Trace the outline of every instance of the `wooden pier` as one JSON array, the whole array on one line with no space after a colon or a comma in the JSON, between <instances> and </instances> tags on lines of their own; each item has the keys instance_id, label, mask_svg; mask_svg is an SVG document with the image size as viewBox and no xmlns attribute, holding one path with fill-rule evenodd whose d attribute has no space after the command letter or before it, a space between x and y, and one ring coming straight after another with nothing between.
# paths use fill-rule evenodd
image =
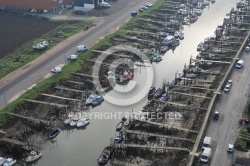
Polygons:
<instances>
[{"instance_id":1,"label":"wooden pier","mask_svg":"<svg viewBox=\"0 0 250 166\"><path fill-rule=\"evenodd\" d=\"M8 113L8 115L13 116L24 119L25 120L32 121L36 123L42 123L46 125L50 125L50 121L45 120L41 119L38 119L33 117L29 117L17 114L12 113Z\"/></svg>"},{"instance_id":2,"label":"wooden pier","mask_svg":"<svg viewBox=\"0 0 250 166\"><path fill-rule=\"evenodd\" d=\"M42 104L53 106L64 108L67 108L69 106L65 105L56 103L46 102L45 101L31 100L25 99L23 100L28 102Z\"/></svg>"},{"instance_id":3,"label":"wooden pier","mask_svg":"<svg viewBox=\"0 0 250 166\"><path fill-rule=\"evenodd\" d=\"M142 135L149 136L153 136L163 138L172 139L184 141L188 141L193 143L195 142L190 139L178 137L169 136L167 135L163 135L151 133L138 131L132 130L125 130L122 132L132 134Z\"/></svg>"}]
</instances>

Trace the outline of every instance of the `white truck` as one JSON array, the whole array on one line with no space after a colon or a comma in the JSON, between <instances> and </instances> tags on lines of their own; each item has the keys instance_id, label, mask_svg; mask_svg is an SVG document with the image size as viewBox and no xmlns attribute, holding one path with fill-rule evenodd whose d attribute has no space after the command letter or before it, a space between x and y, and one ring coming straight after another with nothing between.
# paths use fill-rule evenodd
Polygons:
<instances>
[{"instance_id":1,"label":"white truck","mask_svg":"<svg viewBox=\"0 0 250 166\"><path fill-rule=\"evenodd\" d=\"M88 50L88 48L84 45L79 45L78 47L77 45L77 50L78 52L82 52Z\"/></svg>"},{"instance_id":2,"label":"white truck","mask_svg":"<svg viewBox=\"0 0 250 166\"><path fill-rule=\"evenodd\" d=\"M208 162L211 156L211 148L204 148L204 152L203 150L200 161L205 163L209 163Z\"/></svg>"}]
</instances>

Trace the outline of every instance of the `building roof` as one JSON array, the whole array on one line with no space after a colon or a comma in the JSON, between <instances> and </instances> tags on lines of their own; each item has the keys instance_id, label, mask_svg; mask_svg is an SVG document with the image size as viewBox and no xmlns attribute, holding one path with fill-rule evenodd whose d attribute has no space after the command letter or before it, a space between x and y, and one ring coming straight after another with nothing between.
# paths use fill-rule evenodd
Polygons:
<instances>
[{"instance_id":1,"label":"building roof","mask_svg":"<svg viewBox=\"0 0 250 166\"><path fill-rule=\"evenodd\" d=\"M92 0L74 0L74 5L77 6L84 7L84 4L94 4L94 1Z\"/></svg>"}]
</instances>

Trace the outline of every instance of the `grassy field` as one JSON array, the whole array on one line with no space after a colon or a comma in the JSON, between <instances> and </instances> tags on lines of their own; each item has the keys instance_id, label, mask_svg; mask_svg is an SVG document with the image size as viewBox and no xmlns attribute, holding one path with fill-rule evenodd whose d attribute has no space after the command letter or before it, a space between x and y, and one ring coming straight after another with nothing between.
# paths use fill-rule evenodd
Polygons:
<instances>
[{"instance_id":1,"label":"grassy field","mask_svg":"<svg viewBox=\"0 0 250 166\"><path fill-rule=\"evenodd\" d=\"M46 51L67 38L79 32L84 29L84 25L92 25L93 21L92 20L76 21L54 21L46 20L39 18L34 18L30 16L18 16L21 14L8 14L8 17L15 18L17 20L10 21L6 19L1 18L0 21L5 24L5 31L0 31L0 36L3 40L1 46L2 52L0 62L0 78L2 78L13 71L23 66L36 58L41 55ZM38 44L36 43L40 42L44 40L49 41L49 48L42 50L35 50L32 48L33 44ZM13 26L14 23L21 24L17 26ZM28 28L29 26L34 28L35 30ZM42 31L46 26L47 28L46 30ZM8 55L3 54L5 53L9 53ZM16 34L17 31L20 35ZM1 13L0 11L0 15L4 15ZM13 28L7 28L11 26Z\"/></svg>"},{"instance_id":2,"label":"grassy field","mask_svg":"<svg viewBox=\"0 0 250 166\"><path fill-rule=\"evenodd\" d=\"M5 120L6 114L6 113L11 112L21 103L23 99L33 99L37 97L40 93L59 82L59 81L66 80L70 78L72 73L79 71L84 65L84 60L90 57L91 55L91 50L96 50L98 49L111 47L112 45L111 41L114 36L119 34L120 35L126 33L125 30L133 29L131 28L135 26L136 26L138 20L145 15L153 11L163 4L167 0L158 0L152 7L142 13L139 13L137 17L130 19L128 23L122 26L118 32L109 35L104 38L86 52L81 54L80 55L77 61L70 63L63 68L63 72L59 74L45 80L37 84L37 86L28 91L17 99L11 103L6 106L5 108L0 111L0 120Z\"/></svg>"}]
</instances>

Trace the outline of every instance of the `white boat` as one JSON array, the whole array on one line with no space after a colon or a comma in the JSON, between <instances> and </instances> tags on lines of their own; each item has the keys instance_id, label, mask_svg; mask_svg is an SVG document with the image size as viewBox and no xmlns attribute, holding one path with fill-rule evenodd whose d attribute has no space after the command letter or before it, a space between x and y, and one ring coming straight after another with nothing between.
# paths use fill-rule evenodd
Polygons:
<instances>
[{"instance_id":1,"label":"white boat","mask_svg":"<svg viewBox=\"0 0 250 166\"><path fill-rule=\"evenodd\" d=\"M77 122L77 127L83 127L89 124L89 120L90 119L82 118Z\"/></svg>"},{"instance_id":2,"label":"white boat","mask_svg":"<svg viewBox=\"0 0 250 166\"><path fill-rule=\"evenodd\" d=\"M125 121L123 125L126 127L129 127L129 123L130 125L129 121L130 123L129 119Z\"/></svg>"},{"instance_id":3,"label":"white boat","mask_svg":"<svg viewBox=\"0 0 250 166\"><path fill-rule=\"evenodd\" d=\"M42 155L42 153L41 152L31 151L27 158L25 160L27 163L32 162L39 159Z\"/></svg>"},{"instance_id":4,"label":"white boat","mask_svg":"<svg viewBox=\"0 0 250 166\"><path fill-rule=\"evenodd\" d=\"M7 159L3 157L0 157L0 166L2 166L5 162Z\"/></svg>"},{"instance_id":5,"label":"white boat","mask_svg":"<svg viewBox=\"0 0 250 166\"><path fill-rule=\"evenodd\" d=\"M77 123L81 117L80 113L76 114L75 114L73 118L71 124L70 122L70 126L75 127L73 126L77 126Z\"/></svg>"},{"instance_id":6,"label":"white boat","mask_svg":"<svg viewBox=\"0 0 250 166\"><path fill-rule=\"evenodd\" d=\"M178 38L180 33L179 31L175 31L174 36L174 37Z\"/></svg>"},{"instance_id":7,"label":"white boat","mask_svg":"<svg viewBox=\"0 0 250 166\"><path fill-rule=\"evenodd\" d=\"M10 166L14 165L17 161L11 158L8 158L3 165L4 166Z\"/></svg>"},{"instance_id":8,"label":"white boat","mask_svg":"<svg viewBox=\"0 0 250 166\"><path fill-rule=\"evenodd\" d=\"M69 124L72 122L74 115L74 113L72 112L70 112L67 118L64 122L64 124L68 125Z\"/></svg>"},{"instance_id":9,"label":"white boat","mask_svg":"<svg viewBox=\"0 0 250 166\"><path fill-rule=\"evenodd\" d=\"M209 5L209 2L208 1L204 1L203 0L202 5L205 6Z\"/></svg>"},{"instance_id":10,"label":"white boat","mask_svg":"<svg viewBox=\"0 0 250 166\"><path fill-rule=\"evenodd\" d=\"M227 22L231 21L230 20L230 15L228 14L226 14L225 18L224 16L224 21Z\"/></svg>"},{"instance_id":11,"label":"white boat","mask_svg":"<svg viewBox=\"0 0 250 166\"><path fill-rule=\"evenodd\" d=\"M199 15L201 15L203 11L201 10L203 9L193 9L193 13Z\"/></svg>"},{"instance_id":12,"label":"white boat","mask_svg":"<svg viewBox=\"0 0 250 166\"><path fill-rule=\"evenodd\" d=\"M195 14L192 14L190 18L190 21L193 22L197 20L198 18L199 17Z\"/></svg>"}]
</instances>

